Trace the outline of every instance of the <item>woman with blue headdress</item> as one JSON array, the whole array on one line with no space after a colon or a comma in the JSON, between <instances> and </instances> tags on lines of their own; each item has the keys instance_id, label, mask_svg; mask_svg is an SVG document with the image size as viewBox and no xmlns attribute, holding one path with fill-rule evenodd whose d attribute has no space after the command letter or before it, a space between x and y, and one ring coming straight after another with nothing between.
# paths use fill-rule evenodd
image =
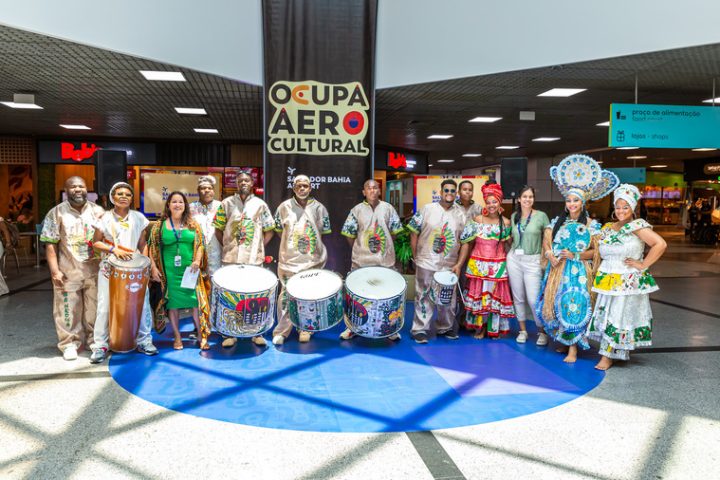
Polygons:
<instances>
[{"instance_id":1,"label":"woman with blue headdress","mask_svg":"<svg viewBox=\"0 0 720 480\"><path fill-rule=\"evenodd\" d=\"M597 244L600 224L589 217L585 204L590 200L598 200L613 191L620 182L614 173L602 170L595 160L585 155L572 155L562 160L559 165L551 168L550 175L565 199L565 211L559 216L554 218L545 230L543 242L543 257L549 263L545 271L536 307L537 316L542 322L547 333L556 341L564 345L556 351L568 354L563 361L573 364L577 358L577 347L589 349L585 334L593 311L592 284L595 276L593 268L598 269L599 259Z\"/></svg>"}]
</instances>

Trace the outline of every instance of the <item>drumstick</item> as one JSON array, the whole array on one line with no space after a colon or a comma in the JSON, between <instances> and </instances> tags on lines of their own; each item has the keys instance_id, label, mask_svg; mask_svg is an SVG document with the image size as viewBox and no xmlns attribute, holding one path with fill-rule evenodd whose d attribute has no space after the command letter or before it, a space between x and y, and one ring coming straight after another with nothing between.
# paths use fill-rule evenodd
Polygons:
<instances>
[{"instance_id":1,"label":"drumstick","mask_svg":"<svg viewBox=\"0 0 720 480\"><path fill-rule=\"evenodd\" d=\"M467 305L462 292L462 288L460 287L460 283L459 281L456 285L460 294L461 300L463 304L463 305Z\"/></svg>"}]
</instances>

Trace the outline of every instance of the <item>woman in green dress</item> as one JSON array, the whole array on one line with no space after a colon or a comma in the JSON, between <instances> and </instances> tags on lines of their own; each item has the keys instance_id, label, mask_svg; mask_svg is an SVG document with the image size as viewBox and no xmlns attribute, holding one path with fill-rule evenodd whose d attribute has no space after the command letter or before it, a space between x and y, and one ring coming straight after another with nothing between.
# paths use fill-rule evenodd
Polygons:
<instances>
[{"instance_id":1,"label":"woman in green dress","mask_svg":"<svg viewBox=\"0 0 720 480\"><path fill-rule=\"evenodd\" d=\"M183 193L175 191L168 196L161 219L153 226L150 235L149 247L152 264L152 280L162 284L162 298L155 311L157 319L168 315L173 329L174 337L173 347L178 350L183 348L182 340L179 330L179 309L191 308L195 325L201 336L200 348L204 350L208 349L208 337L210 333L208 319L209 313L207 279L201 272L205 270L207 261L201 227L191 219L188 201ZM193 272L200 272L194 288L185 288L181 286L183 276L188 268Z\"/></svg>"}]
</instances>

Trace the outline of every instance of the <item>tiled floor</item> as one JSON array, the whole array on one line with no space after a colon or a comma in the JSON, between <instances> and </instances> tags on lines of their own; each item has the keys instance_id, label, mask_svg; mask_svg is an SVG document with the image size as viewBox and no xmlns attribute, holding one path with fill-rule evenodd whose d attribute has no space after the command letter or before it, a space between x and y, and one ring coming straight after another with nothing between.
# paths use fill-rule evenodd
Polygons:
<instances>
[{"instance_id":1,"label":"tiled floor","mask_svg":"<svg viewBox=\"0 0 720 480\"><path fill-rule=\"evenodd\" d=\"M720 478L720 302L720 267L715 250L684 244L681 237L674 236L666 257L653 269L662 290L652 296L655 326L653 347L635 354L629 364L615 366L597 388L575 400L538 413L502 421L424 433L315 433L252 427L202 418L167 410L128 393L110 377L107 365L92 366L85 353L75 362L64 362L54 345L55 333L51 318L51 287L44 269L25 268L19 277L10 270L8 282L14 293L0 298L0 478L52 479L57 478L302 478L424 479L437 478L525 478L676 479Z\"/></svg>"}]
</instances>

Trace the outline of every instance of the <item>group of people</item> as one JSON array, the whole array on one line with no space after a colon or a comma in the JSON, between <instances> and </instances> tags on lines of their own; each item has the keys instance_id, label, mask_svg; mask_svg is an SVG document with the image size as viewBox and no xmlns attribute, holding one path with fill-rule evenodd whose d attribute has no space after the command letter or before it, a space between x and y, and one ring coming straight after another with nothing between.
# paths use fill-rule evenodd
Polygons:
<instances>
[{"instance_id":1,"label":"group of people","mask_svg":"<svg viewBox=\"0 0 720 480\"><path fill-rule=\"evenodd\" d=\"M640 194L633 185L622 185L587 156L570 156L550 173L566 199L565 213L549 222L547 215L533 208L535 191L530 187L523 188L517 210L508 219L503 216L501 185L487 184L482 189L484 208L472 201L473 183L442 180L440 202L427 204L409 220L410 242L416 268L415 303L412 336L417 343L427 343L431 333L457 340L459 323L475 332L475 338L496 338L508 332L510 319L517 317L520 330L516 340L524 344L528 338L526 321L533 321L538 329L537 345L547 345L550 336L567 352L566 363L577 360L577 346L588 348L587 337L599 339L602 358L596 368L608 369L614 359L628 360L630 349L650 344L652 323L648 294L658 288L647 270L661 256L666 244L644 220L632 219ZM238 192L222 201L215 200L215 177L205 176L198 180L198 201L190 203L182 192L172 192L167 198L162 216L152 224L132 207L135 195L131 184L117 182L108 194L113 207L107 211L87 200L85 180L74 176L65 183L67 199L47 213L42 233L54 288L54 318L63 357L72 361L80 348L92 349L91 363L103 362L108 348L109 258L126 259L141 252L150 258L152 283L158 295L146 294L137 339L138 351L150 356L157 353L150 334L152 327L161 332L169 319L174 337L173 348L184 348L178 323L180 309L191 309L200 349L209 349L211 277L221 266L235 264L263 266L266 246L275 234L280 238L277 273L281 288L272 343L282 345L292 333L286 289L287 280L301 271L324 267L328 256L322 237L332 232L327 208L311 196L311 180L303 174L293 178L293 196L279 205L273 216L266 202L254 195L253 177L244 173L238 176ZM341 230L352 248L352 269L370 266L395 267L394 238L404 228L394 207L380 199L379 183L370 179L363 184L364 201L351 210ZM602 227L589 219L584 203L615 191L615 221ZM452 271L460 277L462 309L455 292L450 303L436 301L432 277L438 271ZM185 269L200 273L195 289L181 287ZM299 342L309 342L312 332L299 331ZM259 347L268 344L260 334L250 340ZM232 347L238 340L227 336L221 346ZM339 337L349 341L355 334L347 329ZM645 244L652 248L643 259Z\"/></svg>"}]
</instances>

